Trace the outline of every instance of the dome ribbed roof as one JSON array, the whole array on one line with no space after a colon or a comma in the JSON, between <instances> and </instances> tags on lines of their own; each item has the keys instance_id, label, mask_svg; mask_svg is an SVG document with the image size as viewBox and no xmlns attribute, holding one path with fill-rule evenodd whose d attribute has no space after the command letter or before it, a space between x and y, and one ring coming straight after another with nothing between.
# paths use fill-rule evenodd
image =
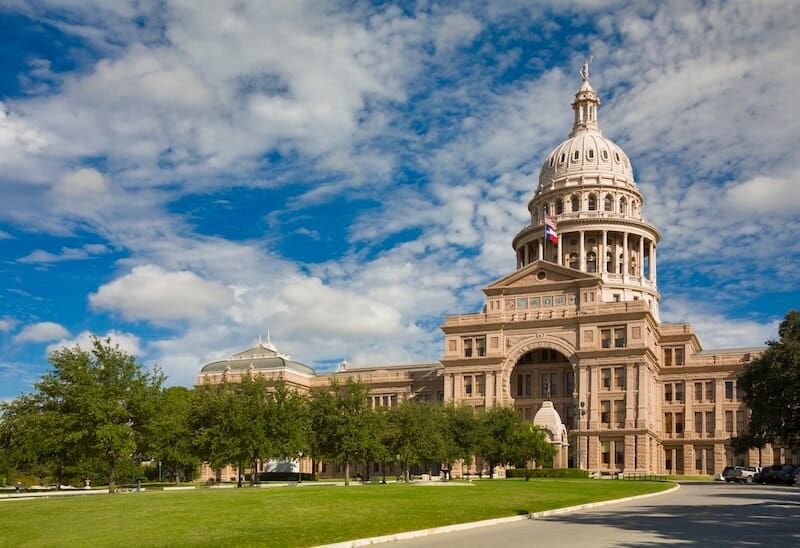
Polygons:
<instances>
[{"instance_id":1,"label":"dome ribbed roof","mask_svg":"<svg viewBox=\"0 0 800 548\"><path fill-rule=\"evenodd\" d=\"M315 370L308 365L292 360L287 356L278 352L269 340L266 344L260 342L256 346L242 352L236 353L228 359L208 363L201 369L201 373L209 373L229 371L239 372L252 370L256 371L286 369L308 375L316 376Z\"/></svg>"}]
</instances>

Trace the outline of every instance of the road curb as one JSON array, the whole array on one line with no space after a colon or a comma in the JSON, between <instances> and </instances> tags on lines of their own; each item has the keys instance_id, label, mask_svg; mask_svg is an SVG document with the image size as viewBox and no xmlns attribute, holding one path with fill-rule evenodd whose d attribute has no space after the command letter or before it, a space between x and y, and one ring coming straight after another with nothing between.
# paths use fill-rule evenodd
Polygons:
<instances>
[{"instance_id":1,"label":"road curb","mask_svg":"<svg viewBox=\"0 0 800 548\"><path fill-rule=\"evenodd\" d=\"M412 539L473 529L477 528L516 522L529 519L538 519L625 502L663 495L674 492L681 487L677 483L673 488L659 492L597 502L521 515L451 525L426 529L353 540L337 543L322 545L315 548L351 548L389 542Z\"/></svg>"}]
</instances>

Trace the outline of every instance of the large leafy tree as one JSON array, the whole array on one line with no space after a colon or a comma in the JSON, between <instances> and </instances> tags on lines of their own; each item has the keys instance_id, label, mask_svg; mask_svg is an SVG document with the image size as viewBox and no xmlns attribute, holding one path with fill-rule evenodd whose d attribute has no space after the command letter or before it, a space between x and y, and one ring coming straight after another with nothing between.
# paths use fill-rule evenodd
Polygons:
<instances>
[{"instance_id":1,"label":"large leafy tree","mask_svg":"<svg viewBox=\"0 0 800 548\"><path fill-rule=\"evenodd\" d=\"M344 385L334 381L329 388L320 388L311 391L310 412L313 434L311 446L315 457L325 458L345 466L345 485L349 485L350 477L350 468L353 463L366 461L370 446L374 443L372 410L368 407L368 386L349 378Z\"/></svg>"},{"instance_id":2,"label":"large leafy tree","mask_svg":"<svg viewBox=\"0 0 800 548\"><path fill-rule=\"evenodd\" d=\"M176 483L192 477L195 469L199 466L200 460L196 454L192 441L192 433L189 422L193 394L191 390L184 387L175 386L163 390L158 400L157 411L153 419L147 426L149 435L147 437L147 454L158 462L160 467L171 475Z\"/></svg>"},{"instance_id":3,"label":"large leafy tree","mask_svg":"<svg viewBox=\"0 0 800 548\"><path fill-rule=\"evenodd\" d=\"M477 453L480 446L481 434L480 423L473 407L464 405L455 406L449 405L443 408L443 421L442 425L445 442L445 456L443 460L451 469L453 463L460 460L468 461Z\"/></svg>"},{"instance_id":4,"label":"large leafy tree","mask_svg":"<svg viewBox=\"0 0 800 548\"><path fill-rule=\"evenodd\" d=\"M509 447L509 461L517 467L526 469L526 482L529 478L527 464L531 461L535 461L538 465L551 466L556 452L555 447L548 441L546 433L540 427L524 423L520 423L516 428L511 435Z\"/></svg>"},{"instance_id":5,"label":"large leafy tree","mask_svg":"<svg viewBox=\"0 0 800 548\"><path fill-rule=\"evenodd\" d=\"M779 340L772 340L767 342L768 347L763 354L751 361L737 381L739 386L744 392L744 400L751 410L749 425L747 432L733 439L733 443L736 450L743 451L751 447L763 447L766 443L777 442L796 450L800 448L800 312L792 309L778 328Z\"/></svg>"},{"instance_id":6,"label":"large leafy tree","mask_svg":"<svg viewBox=\"0 0 800 548\"><path fill-rule=\"evenodd\" d=\"M388 421L392 437L389 447L390 451L399 456L403 471L404 479L408 481L409 467L416 464L439 463L445 460L447 453L447 445L444 433L444 416L442 407L426 402L416 402L410 401L391 408L388 414Z\"/></svg>"},{"instance_id":7,"label":"large leafy tree","mask_svg":"<svg viewBox=\"0 0 800 548\"><path fill-rule=\"evenodd\" d=\"M17 448L19 457L30 464L49 465L59 480L64 467L69 464L101 462L107 472L110 492L115 490L118 466L138 457L146 444L147 426L154 416L163 378L159 371L148 372L129 354L107 339L93 337L90 351L77 346L58 350L50 354L49 359L52 369L35 384L33 394L25 395L6 405L3 423L4 436Z\"/></svg>"},{"instance_id":8,"label":"large leafy tree","mask_svg":"<svg viewBox=\"0 0 800 548\"><path fill-rule=\"evenodd\" d=\"M522 422L516 410L509 406L500 406L491 408L484 412L481 417L479 453L486 461L490 470L490 477L493 477L495 466L504 465L512 461L514 457L514 437Z\"/></svg>"}]
</instances>

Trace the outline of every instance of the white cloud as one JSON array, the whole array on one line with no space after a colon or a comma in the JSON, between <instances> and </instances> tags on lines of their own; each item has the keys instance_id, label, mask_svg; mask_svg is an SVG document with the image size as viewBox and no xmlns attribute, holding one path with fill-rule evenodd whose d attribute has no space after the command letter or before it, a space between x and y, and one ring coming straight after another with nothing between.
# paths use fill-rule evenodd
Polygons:
<instances>
[{"instance_id":1,"label":"white cloud","mask_svg":"<svg viewBox=\"0 0 800 548\"><path fill-rule=\"evenodd\" d=\"M447 51L459 46L468 45L477 34L481 31L482 25L480 21L469 15L462 13L454 13L445 15L435 26L434 37L437 51Z\"/></svg>"},{"instance_id":2,"label":"white cloud","mask_svg":"<svg viewBox=\"0 0 800 548\"><path fill-rule=\"evenodd\" d=\"M129 273L102 286L88 298L92 308L116 312L129 319L161 323L176 320L200 320L208 318L213 312L224 316L226 308L232 303L232 293L230 289L217 282L206 280L189 271L168 271L156 265L144 265L136 267Z\"/></svg>"},{"instance_id":3,"label":"white cloud","mask_svg":"<svg viewBox=\"0 0 800 548\"><path fill-rule=\"evenodd\" d=\"M16 319L8 317L0 318L0 332L4 332L11 331L19 323Z\"/></svg>"},{"instance_id":4,"label":"white cloud","mask_svg":"<svg viewBox=\"0 0 800 548\"><path fill-rule=\"evenodd\" d=\"M746 181L729 185L725 190L723 203L726 208L730 208L741 214L766 214L771 215L785 213L796 215L800 214L800 180L793 181L787 178L778 178L758 175Z\"/></svg>"},{"instance_id":5,"label":"white cloud","mask_svg":"<svg viewBox=\"0 0 800 548\"><path fill-rule=\"evenodd\" d=\"M133 334L122 332L115 330L111 330L102 335L84 331L71 338L63 338L55 343L48 345L47 352L49 353L62 348L72 348L77 346L86 351L92 350L92 336L96 336L103 340L111 339L111 345L119 345L120 349L134 356L138 356L142 353L141 342L139 337Z\"/></svg>"},{"instance_id":6,"label":"white cloud","mask_svg":"<svg viewBox=\"0 0 800 548\"><path fill-rule=\"evenodd\" d=\"M20 263L32 263L36 264L47 263L53 263L74 260L80 260L103 254L108 253L109 249L103 244L87 244L79 248L62 247L58 253L52 253L44 250L38 249L23 257L16 260Z\"/></svg>"},{"instance_id":7,"label":"white cloud","mask_svg":"<svg viewBox=\"0 0 800 548\"><path fill-rule=\"evenodd\" d=\"M50 341L65 337L69 335L68 330L63 326L54 322L38 322L40 323L31 324L24 327L21 332L14 336L13 340L18 343L25 343L32 342L37 343Z\"/></svg>"},{"instance_id":8,"label":"white cloud","mask_svg":"<svg viewBox=\"0 0 800 548\"><path fill-rule=\"evenodd\" d=\"M707 307L698 307L696 303L676 299L672 299L661 308L664 321L668 322L691 323L700 339L703 349L755 347L764 346L765 341L777 338L777 329L781 320L761 321L747 319L726 317L724 314L712 311Z\"/></svg>"}]
</instances>

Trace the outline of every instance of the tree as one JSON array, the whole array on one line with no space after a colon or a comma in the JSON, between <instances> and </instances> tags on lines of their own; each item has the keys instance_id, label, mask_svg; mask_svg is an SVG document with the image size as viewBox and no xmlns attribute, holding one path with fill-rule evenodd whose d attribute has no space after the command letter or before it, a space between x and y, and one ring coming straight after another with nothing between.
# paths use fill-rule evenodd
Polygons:
<instances>
[{"instance_id":1,"label":"tree","mask_svg":"<svg viewBox=\"0 0 800 548\"><path fill-rule=\"evenodd\" d=\"M751 410L748 431L732 439L734 448L740 452L753 447L763 447L766 443L777 442L796 450L800 449L800 312L793 310L787 314L778 331L779 340L768 341L766 351L747 365L743 373L738 379L737 383L744 393L744 401Z\"/></svg>"},{"instance_id":2,"label":"tree","mask_svg":"<svg viewBox=\"0 0 800 548\"><path fill-rule=\"evenodd\" d=\"M170 472L176 484L190 478L194 475L194 470L200 465L200 460L194 449L192 437L192 431L189 424L193 394L192 390L182 387L175 386L166 389L161 392L157 405L157 410L152 421L146 426L148 430L147 441L147 454L159 463L159 470L163 469Z\"/></svg>"},{"instance_id":3,"label":"tree","mask_svg":"<svg viewBox=\"0 0 800 548\"><path fill-rule=\"evenodd\" d=\"M512 460L513 454L514 433L520 428L521 420L516 410L508 405L501 407L494 407L484 412L481 418L481 428L479 450L480 455L487 461L490 471L490 477L492 477L496 466L506 464Z\"/></svg>"},{"instance_id":4,"label":"tree","mask_svg":"<svg viewBox=\"0 0 800 548\"><path fill-rule=\"evenodd\" d=\"M9 417L4 419L4 435L20 452L20 458L28 462L51 466L59 481L65 466L69 464L102 462L108 475L109 491L114 493L119 465L138 456L145 445L146 426L153 417L164 376L157 370L147 373L133 356L106 340L92 337L92 348L87 351L78 346L53 351L48 358L52 368L34 385L34 394L22 396L4 407Z\"/></svg>"},{"instance_id":5,"label":"tree","mask_svg":"<svg viewBox=\"0 0 800 548\"><path fill-rule=\"evenodd\" d=\"M508 457L510 462L515 466L526 470L525 475L526 481L529 481L528 462L533 461L540 465L552 466L552 462L556 452L555 447L548 441L546 433L540 427L524 423L520 423L512 433L510 440Z\"/></svg>"},{"instance_id":6,"label":"tree","mask_svg":"<svg viewBox=\"0 0 800 548\"><path fill-rule=\"evenodd\" d=\"M465 405L448 405L443 408L443 431L446 447L444 461L450 470L454 462L459 460L468 461L478 452L480 444L480 425L473 407Z\"/></svg>"},{"instance_id":7,"label":"tree","mask_svg":"<svg viewBox=\"0 0 800 548\"><path fill-rule=\"evenodd\" d=\"M388 421L392 437L389 447L390 452L399 456L403 471L404 478L407 482L409 478L409 467L416 464L433 463L441 463L446 459L447 446L443 432L444 417L441 406L435 406L427 402L418 402L410 401L391 408L388 413Z\"/></svg>"},{"instance_id":8,"label":"tree","mask_svg":"<svg viewBox=\"0 0 800 548\"><path fill-rule=\"evenodd\" d=\"M326 458L345 467L345 485L349 485L351 463L363 461L372 440L370 410L368 402L368 386L349 378L344 385L334 381L328 389L322 387L311 391L310 411L313 436L311 446L315 456Z\"/></svg>"}]
</instances>

